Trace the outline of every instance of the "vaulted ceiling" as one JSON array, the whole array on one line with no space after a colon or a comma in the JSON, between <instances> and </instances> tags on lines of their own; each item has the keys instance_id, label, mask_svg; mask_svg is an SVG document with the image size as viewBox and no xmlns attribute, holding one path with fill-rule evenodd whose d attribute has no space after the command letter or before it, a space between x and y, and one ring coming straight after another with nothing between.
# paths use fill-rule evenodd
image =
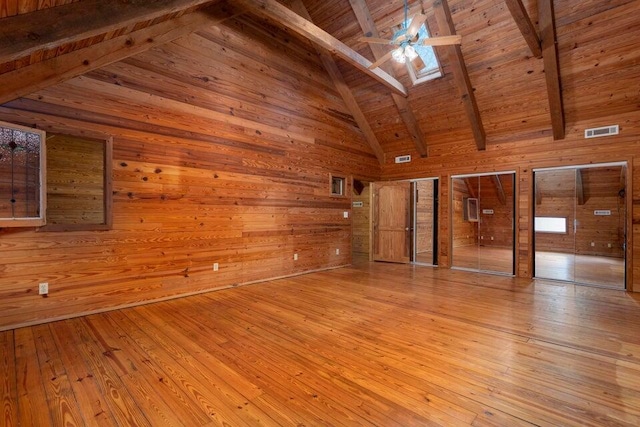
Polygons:
<instances>
[{"instance_id":1,"label":"vaulted ceiling","mask_svg":"<svg viewBox=\"0 0 640 427\"><path fill-rule=\"evenodd\" d=\"M391 61L371 70L370 65L391 47L370 45L358 39L367 34L391 39L394 28L403 21L403 1L373 0L259 0L211 1L200 0L110 1L93 0L44 2L21 0L0 0L0 104L139 54L213 25L228 26L258 25L300 39L321 61L366 141L381 163L402 153L425 157L474 152L499 143L531 139L545 135L562 140L566 128L579 121L635 111L640 107L640 5L638 0L586 1L558 0L410 0L410 16L425 13L432 35L461 34L462 46L436 47L445 77L413 86L404 66ZM269 44L269 40L256 40L254 48Z\"/></svg>"}]
</instances>

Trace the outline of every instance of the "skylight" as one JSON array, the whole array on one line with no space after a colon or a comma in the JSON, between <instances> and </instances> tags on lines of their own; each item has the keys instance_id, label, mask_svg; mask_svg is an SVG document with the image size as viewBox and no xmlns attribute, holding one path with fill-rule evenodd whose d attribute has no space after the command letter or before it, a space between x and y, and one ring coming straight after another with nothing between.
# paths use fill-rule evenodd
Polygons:
<instances>
[{"instance_id":1,"label":"skylight","mask_svg":"<svg viewBox=\"0 0 640 427\"><path fill-rule=\"evenodd\" d=\"M420 58L413 61L407 61L407 66L413 85L425 82L442 76L441 68L433 46L424 46L419 44L413 45ZM423 40L430 37L428 29L424 23L418 31L418 40Z\"/></svg>"}]
</instances>

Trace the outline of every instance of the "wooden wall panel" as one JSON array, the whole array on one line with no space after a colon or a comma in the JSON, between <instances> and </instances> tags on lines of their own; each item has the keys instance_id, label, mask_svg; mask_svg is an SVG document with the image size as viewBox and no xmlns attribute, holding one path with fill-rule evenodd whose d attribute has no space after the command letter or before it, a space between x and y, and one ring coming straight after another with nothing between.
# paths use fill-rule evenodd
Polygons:
<instances>
[{"instance_id":1,"label":"wooden wall panel","mask_svg":"<svg viewBox=\"0 0 640 427\"><path fill-rule=\"evenodd\" d=\"M47 139L47 224L105 224L104 186L104 141L97 141L74 137L67 135L50 135Z\"/></svg>"},{"instance_id":2,"label":"wooden wall panel","mask_svg":"<svg viewBox=\"0 0 640 427\"><path fill-rule=\"evenodd\" d=\"M370 237L371 229L370 231L371 209L371 186L369 182L358 196L354 193L352 199L353 202L361 202L363 207L353 207L352 212L352 224L353 246L353 252L369 255L371 241Z\"/></svg>"},{"instance_id":3,"label":"wooden wall panel","mask_svg":"<svg viewBox=\"0 0 640 427\"><path fill-rule=\"evenodd\" d=\"M330 196L330 174L376 180L381 169L310 47L275 31L269 35L275 41L263 44L265 29L236 20L220 31L212 29L36 94L0 107L0 119L62 133L66 129L81 134L113 136L113 230L97 232L39 232L32 229L0 230L0 330L13 326L269 279L351 263L351 218L344 218L343 211L351 212L351 186L347 187L347 197ZM49 298L37 297L38 282L49 282ZM223 49L230 55L224 56L214 53ZM246 25L241 34L235 30Z\"/></svg>"},{"instance_id":4,"label":"wooden wall panel","mask_svg":"<svg viewBox=\"0 0 640 427\"><path fill-rule=\"evenodd\" d=\"M434 221L434 182L430 180L416 182L418 197L416 208L417 223L416 232L417 239L416 244L416 249L418 254L433 251Z\"/></svg>"}]
</instances>

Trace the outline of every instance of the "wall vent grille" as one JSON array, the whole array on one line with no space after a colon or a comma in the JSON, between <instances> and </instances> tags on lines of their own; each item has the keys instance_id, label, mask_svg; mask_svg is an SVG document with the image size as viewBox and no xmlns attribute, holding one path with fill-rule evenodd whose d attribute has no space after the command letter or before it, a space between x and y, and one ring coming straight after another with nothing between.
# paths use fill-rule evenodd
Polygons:
<instances>
[{"instance_id":1,"label":"wall vent grille","mask_svg":"<svg viewBox=\"0 0 640 427\"><path fill-rule=\"evenodd\" d=\"M611 125L613 126L608 126L595 128L585 129L585 138L593 138L613 135L617 135L619 132L619 125Z\"/></svg>"},{"instance_id":2,"label":"wall vent grille","mask_svg":"<svg viewBox=\"0 0 640 427\"><path fill-rule=\"evenodd\" d=\"M395 163L406 163L411 162L411 155L402 155L404 156L399 156L395 157Z\"/></svg>"}]
</instances>

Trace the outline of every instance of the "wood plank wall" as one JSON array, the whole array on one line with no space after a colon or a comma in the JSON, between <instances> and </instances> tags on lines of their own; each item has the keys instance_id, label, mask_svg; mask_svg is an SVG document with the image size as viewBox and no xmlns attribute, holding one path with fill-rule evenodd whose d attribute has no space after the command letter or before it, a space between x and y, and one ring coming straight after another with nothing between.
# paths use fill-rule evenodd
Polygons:
<instances>
[{"instance_id":1,"label":"wood plank wall","mask_svg":"<svg viewBox=\"0 0 640 427\"><path fill-rule=\"evenodd\" d=\"M418 197L416 204L416 215L417 219L416 232L416 250L418 254L433 251L434 219L434 180L416 181Z\"/></svg>"},{"instance_id":2,"label":"wood plank wall","mask_svg":"<svg viewBox=\"0 0 640 427\"><path fill-rule=\"evenodd\" d=\"M440 266L449 266L444 263L449 257L451 215L456 215L455 210L451 213L444 205L448 197L444 190L449 190L450 175L516 170L517 218L517 271L519 277L531 277L533 214L534 195L533 190L532 169L563 166L625 161L632 166L629 171L626 201L632 215L627 220L628 237L627 256L630 261L628 275L630 288L640 276L640 229L640 154L640 113L635 111L601 118L569 123L567 137L561 141L555 141L544 133L534 138L501 142L489 141L486 151L416 159L411 164L397 165L390 163L384 164L383 177L392 180L437 176L441 179L440 246ZM584 129L616 123L620 125L620 134L606 138L584 139ZM640 292L640 284L634 287Z\"/></svg>"},{"instance_id":3,"label":"wood plank wall","mask_svg":"<svg viewBox=\"0 0 640 427\"><path fill-rule=\"evenodd\" d=\"M68 135L58 135L52 134L47 139L47 224L101 224L105 223L104 188L104 142L75 137Z\"/></svg>"},{"instance_id":4,"label":"wood plank wall","mask_svg":"<svg viewBox=\"0 0 640 427\"><path fill-rule=\"evenodd\" d=\"M0 329L89 312L349 264L351 260L351 219L343 217L343 211L351 211L351 186L344 197L330 196L330 174L372 180L379 178L380 167L310 46L275 29L240 18L223 26L209 29L93 73L0 107L0 120L34 125L51 132L78 134L93 137L113 136L113 229L106 232L41 232L31 229L0 229ZM49 282L49 298L37 296L38 282Z\"/></svg>"},{"instance_id":5,"label":"wood plank wall","mask_svg":"<svg viewBox=\"0 0 640 427\"><path fill-rule=\"evenodd\" d=\"M352 198L353 202L361 202L363 207L353 207L352 214L352 252L369 256L371 239L370 237L371 229L370 219L371 220L371 184L367 182L362 191L359 195L354 194Z\"/></svg>"}]
</instances>

